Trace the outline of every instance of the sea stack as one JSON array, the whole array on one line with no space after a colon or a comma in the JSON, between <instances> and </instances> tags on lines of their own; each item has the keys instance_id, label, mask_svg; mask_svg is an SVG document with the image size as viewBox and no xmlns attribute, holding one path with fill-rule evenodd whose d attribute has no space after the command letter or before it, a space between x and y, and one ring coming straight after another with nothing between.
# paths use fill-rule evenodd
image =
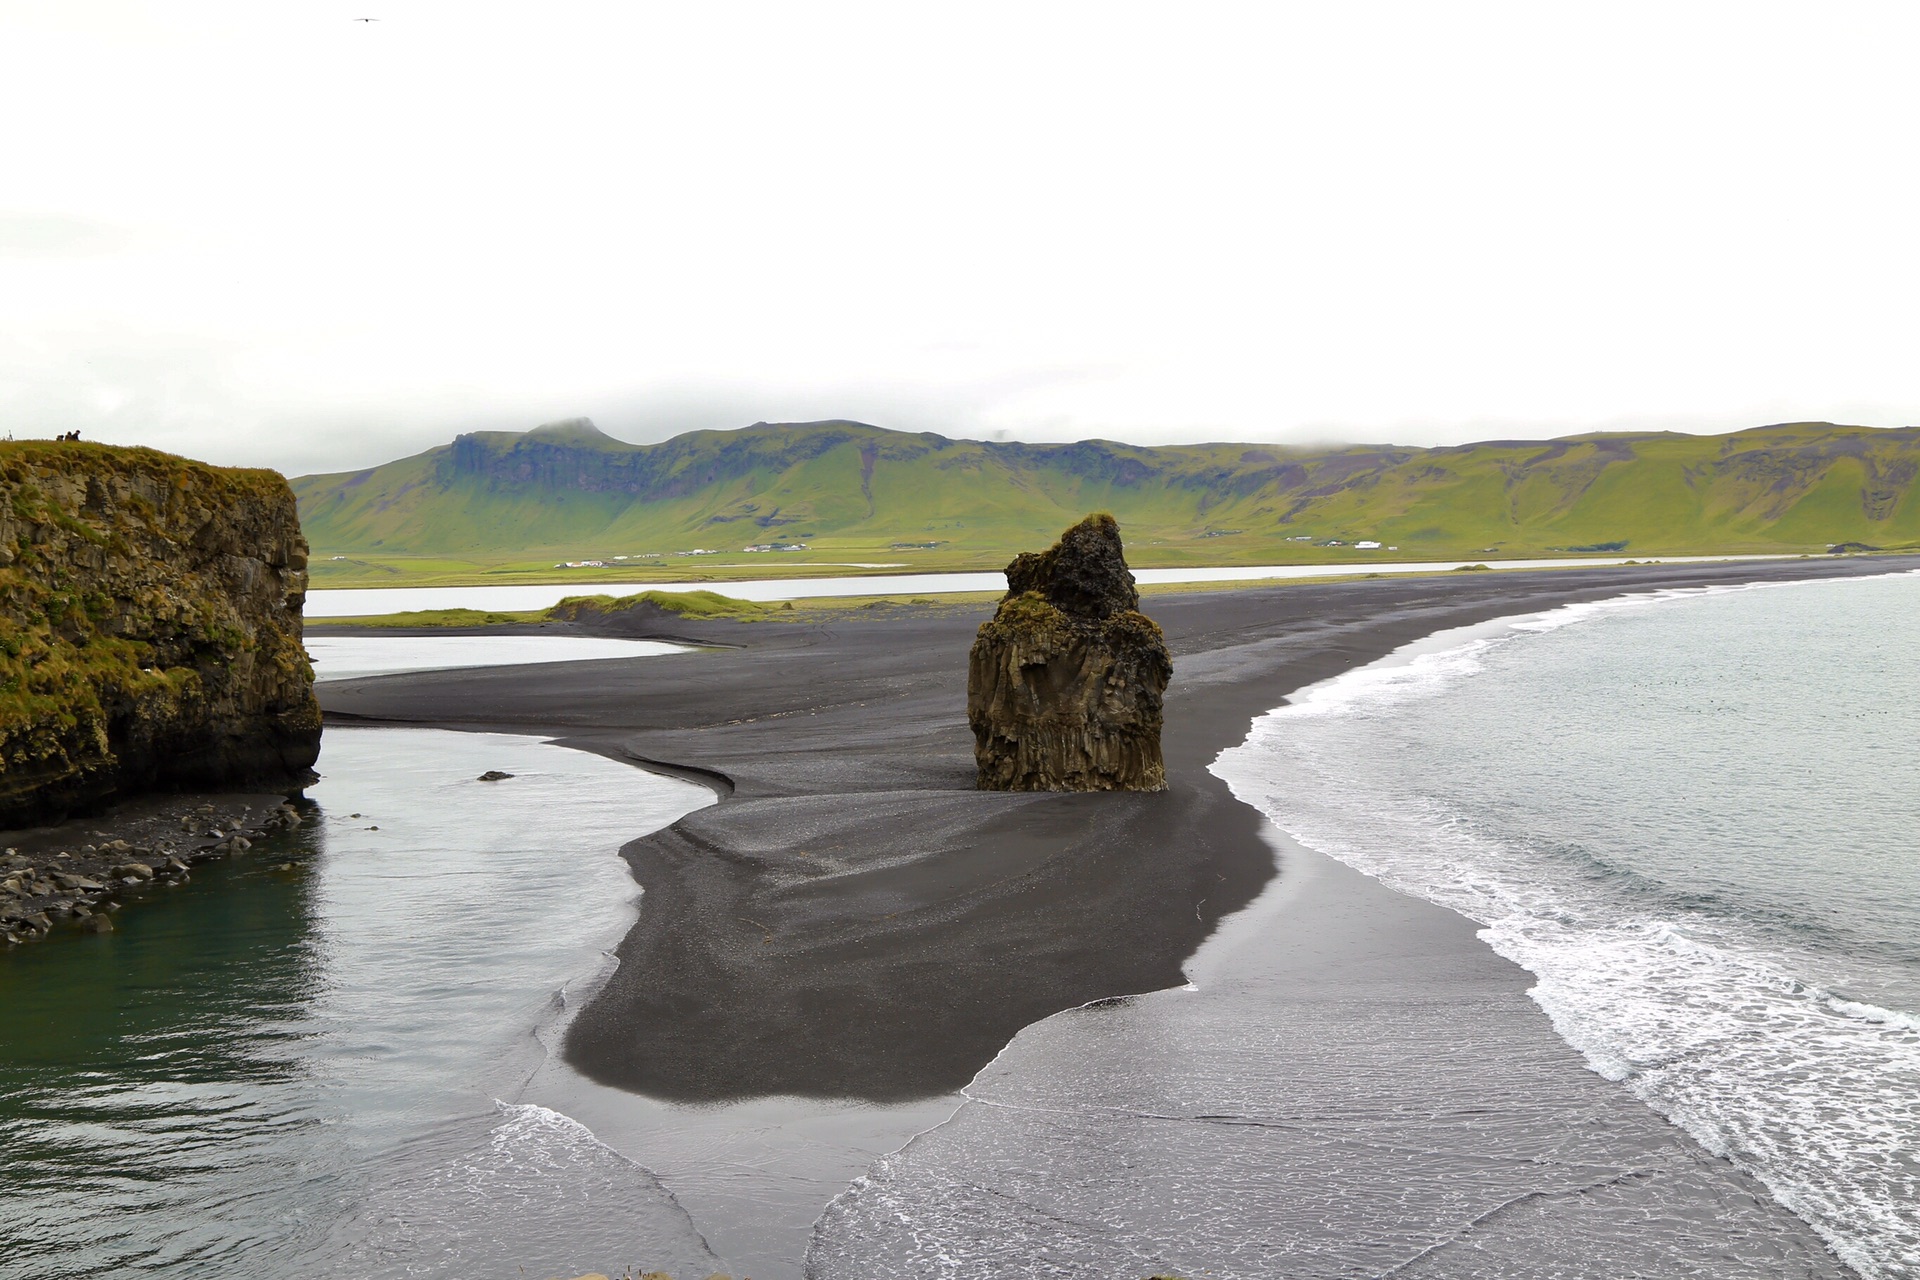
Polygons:
<instances>
[{"instance_id":1,"label":"sea stack","mask_svg":"<svg viewBox=\"0 0 1920 1280\"><path fill-rule=\"evenodd\" d=\"M319 749L321 721L301 627L309 554L287 480L272 471L215 468L148 449L110 447L66 440L0 443L0 827L45 822L145 788L306 784Z\"/></svg>"},{"instance_id":2,"label":"sea stack","mask_svg":"<svg viewBox=\"0 0 1920 1280\"><path fill-rule=\"evenodd\" d=\"M993 619L981 626L969 657L968 719L975 736L979 789L1025 791L1164 790L1166 785L1161 743L1163 697L1172 665L1159 627L1138 611L1139 595L1125 560L1118 525L1111 515L1098 512L1072 527L1045 553L1021 553L1006 569L1009 588Z\"/></svg>"}]
</instances>

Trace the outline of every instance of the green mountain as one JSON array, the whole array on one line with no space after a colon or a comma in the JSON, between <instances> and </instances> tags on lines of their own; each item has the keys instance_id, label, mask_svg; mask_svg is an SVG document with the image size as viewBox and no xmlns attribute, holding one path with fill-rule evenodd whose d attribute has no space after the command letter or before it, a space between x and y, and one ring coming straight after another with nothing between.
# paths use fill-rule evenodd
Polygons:
<instances>
[{"instance_id":1,"label":"green mountain","mask_svg":"<svg viewBox=\"0 0 1920 1280\"><path fill-rule=\"evenodd\" d=\"M301 517L322 569L334 557L444 557L475 563L717 549L734 554L752 543L808 543L784 560L829 560L857 553L931 564L998 564L1018 549L1043 545L1089 510L1111 510L1121 521L1136 564L1379 557L1408 558L1617 549L1629 554L1813 551L1849 541L1883 548L1920 542L1920 428L1881 429L1816 423L1774 425L1711 438L1673 433L1617 433L1424 449L1375 446L1308 448L1240 444L1146 447L1099 441L1059 445L973 442L836 421L692 432L652 446L620 443L581 419L520 433L481 432L370 470L296 478ZM1379 552L1354 552L1358 541L1380 542Z\"/></svg>"}]
</instances>

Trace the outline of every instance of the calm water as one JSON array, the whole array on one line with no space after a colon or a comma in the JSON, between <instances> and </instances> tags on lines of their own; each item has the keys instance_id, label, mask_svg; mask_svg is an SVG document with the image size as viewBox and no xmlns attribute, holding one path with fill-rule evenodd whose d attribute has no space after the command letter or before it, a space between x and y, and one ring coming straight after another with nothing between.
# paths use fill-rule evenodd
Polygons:
<instances>
[{"instance_id":1,"label":"calm water","mask_svg":"<svg viewBox=\"0 0 1920 1280\"><path fill-rule=\"evenodd\" d=\"M524 611L547 608L568 596L589 592L619 596L651 589L672 591L713 590L734 598L762 602L864 595L931 595L1006 590L1004 573L988 572L888 575L703 582L658 582L541 584L508 586L339 589L315 589L306 596L305 616L311 619L382 615L395 612L463 608L498 611ZM1401 573L1447 572L1467 562L1376 563L1357 560L1349 564L1134 569L1134 577L1142 584L1192 583L1319 578L1364 572ZM1499 568L1539 568L1572 565L1609 565L1625 563L1622 558L1582 557L1578 559L1496 560L1484 562ZM1765 558L1748 556L1663 558L1661 564Z\"/></svg>"},{"instance_id":2,"label":"calm water","mask_svg":"<svg viewBox=\"0 0 1920 1280\"><path fill-rule=\"evenodd\" d=\"M604 953L632 920L637 891L615 853L620 844L713 799L708 790L525 738L408 730L329 728L312 822L121 913L115 933L59 937L0 957L0 1275L27 1280L105 1276L238 1277L567 1275L643 1262L702 1277L721 1268L679 1205L648 1170L608 1149L571 1118L522 1099L522 1083L546 1062L556 1022L606 964ZM498 784L474 781L488 768L516 775Z\"/></svg>"},{"instance_id":3,"label":"calm water","mask_svg":"<svg viewBox=\"0 0 1920 1280\"><path fill-rule=\"evenodd\" d=\"M346 636L308 636L304 642L319 682L412 671L638 657L681 651L682 646L658 642L568 636L520 635L436 636L389 636L375 634Z\"/></svg>"},{"instance_id":4,"label":"calm water","mask_svg":"<svg viewBox=\"0 0 1920 1280\"><path fill-rule=\"evenodd\" d=\"M1920 1276L1920 575L1637 598L1445 635L1312 690L1266 717L1216 769L1298 841L1269 892L1214 936L1189 968L1195 987L1091 1006L1030 1026L971 1087L956 1117L884 1160L833 1205L815 1238L810 1275L842 1280L878 1273L953 1276L1409 1276L1834 1275L1831 1252L1869 1278ZM1412 899L1447 905L1480 925L1480 937L1537 976L1531 999L1471 967L1476 947L1420 944L1436 927ZM1667 1117L1755 1180L1714 1172L1654 1112ZM1412 897L1327 893L1352 867ZM1541 1030L1542 1012L1593 1067L1584 1072ZM1782 1203L1821 1233L1808 1240ZM1443 966L1428 990L1418 964Z\"/></svg>"}]
</instances>

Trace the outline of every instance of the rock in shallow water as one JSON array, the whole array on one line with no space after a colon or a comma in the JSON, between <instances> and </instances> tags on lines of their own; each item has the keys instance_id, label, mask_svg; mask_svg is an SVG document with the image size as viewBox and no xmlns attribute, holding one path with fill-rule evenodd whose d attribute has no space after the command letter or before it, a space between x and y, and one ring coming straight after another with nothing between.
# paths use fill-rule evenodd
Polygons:
<instances>
[{"instance_id":1,"label":"rock in shallow water","mask_svg":"<svg viewBox=\"0 0 1920 1280\"><path fill-rule=\"evenodd\" d=\"M1138 611L1138 593L1125 561L1117 522L1108 514L1093 514L1065 532L1056 546L1043 553L1022 553L1007 568L1009 588L993 619L981 627L970 655L968 717L975 736L980 789L1023 791L1162 790L1166 784L1160 741L1163 695L1172 671L1160 628Z\"/></svg>"}]
</instances>

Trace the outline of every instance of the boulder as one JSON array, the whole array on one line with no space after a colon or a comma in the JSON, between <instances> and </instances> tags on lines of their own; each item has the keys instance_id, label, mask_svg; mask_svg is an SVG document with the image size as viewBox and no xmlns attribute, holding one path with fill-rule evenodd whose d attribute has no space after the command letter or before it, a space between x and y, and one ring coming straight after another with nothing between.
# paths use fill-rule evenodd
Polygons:
<instances>
[{"instance_id":1,"label":"boulder","mask_svg":"<svg viewBox=\"0 0 1920 1280\"><path fill-rule=\"evenodd\" d=\"M1045 553L1022 553L1006 568L1009 588L993 619L980 627L969 661L968 718L974 735L980 789L1028 791L1164 790L1166 783L1160 742L1163 694L1171 674L1171 662L1159 627L1138 611L1139 595L1125 561L1117 521L1104 513L1087 516Z\"/></svg>"}]
</instances>

